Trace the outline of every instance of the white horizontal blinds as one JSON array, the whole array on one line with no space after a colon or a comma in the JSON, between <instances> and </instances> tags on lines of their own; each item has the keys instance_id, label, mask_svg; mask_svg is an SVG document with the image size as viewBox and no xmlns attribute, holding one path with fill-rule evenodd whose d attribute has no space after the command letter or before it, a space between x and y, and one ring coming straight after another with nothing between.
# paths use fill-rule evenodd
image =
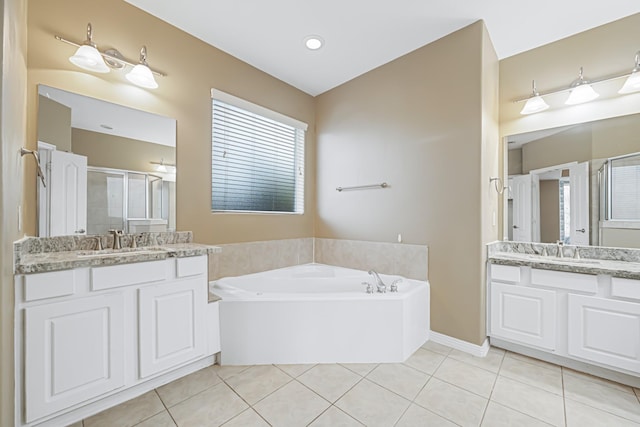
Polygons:
<instances>
[{"instance_id":1,"label":"white horizontal blinds","mask_svg":"<svg viewBox=\"0 0 640 427\"><path fill-rule=\"evenodd\" d=\"M640 155L636 155L624 158L611 160L611 219L618 220L640 220Z\"/></svg>"},{"instance_id":2,"label":"white horizontal blinds","mask_svg":"<svg viewBox=\"0 0 640 427\"><path fill-rule=\"evenodd\" d=\"M212 209L216 211L302 212L304 204L304 130L214 98L212 102L213 111L212 130Z\"/></svg>"}]
</instances>

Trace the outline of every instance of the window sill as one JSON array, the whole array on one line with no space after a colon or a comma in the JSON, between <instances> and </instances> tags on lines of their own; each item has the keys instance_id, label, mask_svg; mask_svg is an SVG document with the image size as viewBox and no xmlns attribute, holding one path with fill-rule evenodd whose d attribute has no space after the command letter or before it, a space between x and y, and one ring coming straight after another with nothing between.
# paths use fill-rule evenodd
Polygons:
<instances>
[{"instance_id":1,"label":"window sill","mask_svg":"<svg viewBox=\"0 0 640 427\"><path fill-rule=\"evenodd\" d=\"M606 221L600 221L600 228L625 229L640 229L640 220L608 220Z\"/></svg>"}]
</instances>

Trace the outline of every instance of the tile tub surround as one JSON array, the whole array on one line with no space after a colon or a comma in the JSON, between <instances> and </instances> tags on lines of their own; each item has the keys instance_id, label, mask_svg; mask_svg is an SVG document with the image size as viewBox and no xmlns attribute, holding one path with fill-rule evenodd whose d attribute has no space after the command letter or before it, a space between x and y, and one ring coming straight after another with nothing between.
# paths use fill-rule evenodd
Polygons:
<instances>
[{"instance_id":1,"label":"tile tub surround","mask_svg":"<svg viewBox=\"0 0 640 427\"><path fill-rule=\"evenodd\" d=\"M635 249L580 246L562 246L563 258L558 257L558 247L554 244L511 242L504 242L495 242L487 245L488 261L495 264L518 266L530 266L535 268L589 274L605 274L614 277L633 279L640 279L640 250ZM579 254L579 259L574 258L577 250Z\"/></svg>"},{"instance_id":2,"label":"tile tub surround","mask_svg":"<svg viewBox=\"0 0 640 427\"><path fill-rule=\"evenodd\" d=\"M428 279L428 246L422 245L333 239L315 238L314 262L319 263L368 271L372 269L385 274L398 275L411 279L424 281Z\"/></svg>"},{"instance_id":3,"label":"tile tub surround","mask_svg":"<svg viewBox=\"0 0 640 427\"><path fill-rule=\"evenodd\" d=\"M79 422L79 426L223 426L379 426L383 427L450 426L563 426L574 427L627 426L638 425L640 418L639 390L497 348L491 348L487 358L474 358L447 347L428 342L417 353L430 364L364 364L282 365L224 367L216 365L201 370L113 408Z\"/></svg>"},{"instance_id":4,"label":"tile tub surround","mask_svg":"<svg viewBox=\"0 0 640 427\"><path fill-rule=\"evenodd\" d=\"M186 257L216 253L220 251L219 247L192 243L192 232L186 232L164 233L139 233L122 236L122 252L109 253L108 249L101 253L96 251L100 256L84 256L83 252L94 253L96 245L96 237L101 239L105 248L111 247L114 238L110 235L90 236L66 236L41 238L37 237L26 237L14 243L14 273L19 274L25 274L93 266L109 265L165 259L169 257ZM150 248L146 252L126 251L135 237L138 249Z\"/></svg>"}]
</instances>

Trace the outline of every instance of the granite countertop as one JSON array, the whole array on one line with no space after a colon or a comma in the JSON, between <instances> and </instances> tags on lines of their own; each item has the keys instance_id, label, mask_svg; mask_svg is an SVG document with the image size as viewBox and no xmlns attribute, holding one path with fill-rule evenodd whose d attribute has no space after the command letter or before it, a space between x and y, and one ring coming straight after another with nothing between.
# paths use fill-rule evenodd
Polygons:
<instances>
[{"instance_id":1,"label":"granite countertop","mask_svg":"<svg viewBox=\"0 0 640 427\"><path fill-rule=\"evenodd\" d=\"M133 248L125 248L118 250L107 249L103 250L77 250L31 253L22 254L15 264L15 274L27 274L87 267L94 267L161 260L173 257L187 257L217 253L221 251L221 247L192 243L175 243L171 244L156 245Z\"/></svg>"},{"instance_id":2,"label":"granite countertop","mask_svg":"<svg viewBox=\"0 0 640 427\"><path fill-rule=\"evenodd\" d=\"M640 262L614 259L598 259L580 258L580 259L564 257L548 256L538 254L506 252L494 252L489 254L488 259L491 263L495 264L517 266L529 266L534 268L596 275L603 274L621 278L636 279L640 280Z\"/></svg>"}]
</instances>

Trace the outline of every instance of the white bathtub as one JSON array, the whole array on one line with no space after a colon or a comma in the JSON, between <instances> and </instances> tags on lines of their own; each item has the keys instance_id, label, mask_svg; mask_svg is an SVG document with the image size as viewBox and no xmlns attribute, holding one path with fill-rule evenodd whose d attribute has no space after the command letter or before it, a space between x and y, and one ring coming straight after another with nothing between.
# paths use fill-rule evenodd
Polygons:
<instances>
[{"instance_id":1,"label":"white bathtub","mask_svg":"<svg viewBox=\"0 0 640 427\"><path fill-rule=\"evenodd\" d=\"M308 264L242 276L220 279L210 283L211 290L222 298L220 305L221 347L221 365L329 363L387 363L404 361L428 339L430 327L429 282L404 279L398 284L398 293L366 294L362 281L374 282L373 277L362 271L317 264ZM400 276L381 275L387 285Z\"/></svg>"}]
</instances>

